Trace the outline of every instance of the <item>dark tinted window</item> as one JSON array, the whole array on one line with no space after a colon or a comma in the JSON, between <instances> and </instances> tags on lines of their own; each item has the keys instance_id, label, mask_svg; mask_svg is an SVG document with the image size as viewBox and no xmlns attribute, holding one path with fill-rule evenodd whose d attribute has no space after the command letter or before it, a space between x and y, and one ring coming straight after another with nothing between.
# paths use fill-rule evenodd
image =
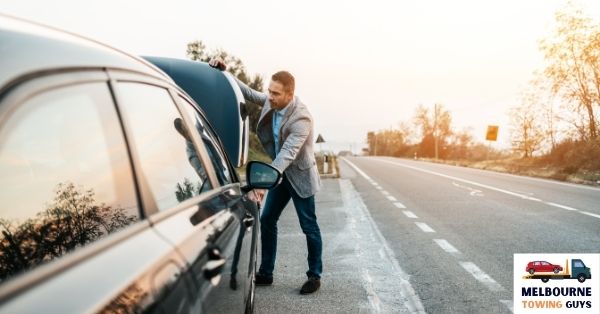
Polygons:
<instances>
[{"instance_id":1,"label":"dark tinted window","mask_svg":"<svg viewBox=\"0 0 600 314\"><path fill-rule=\"evenodd\" d=\"M195 127L199 134L206 148L219 180L222 185L230 184L232 182L230 168L226 160L213 131L208 126L203 117L197 112L195 108L184 99L180 97L185 105L186 111L195 124Z\"/></svg>"},{"instance_id":2,"label":"dark tinted window","mask_svg":"<svg viewBox=\"0 0 600 314\"><path fill-rule=\"evenodd\" d=\"M133 138L133 143L145 178L156 201L159 210L164 210L173 207L184 200L208 190L212 188L200 159L188 135L187 130L175 105L167 90L156 86L134 83L119 83L119 92L121 103L121 108L127 119Z\"/></svg>"},{"instance_id":3,"label":"dark tinted window","mask_svg":"<svg viewBox=\"0 0 600 314\"><path fill-rule=\"evenodd\" d=\"M0 280L4 280L18 273L59 257L70 251L83 246L139 220L138 210L130 167L123 136L107 84L95 83L58 88L36 95L21 105L1 122L0 135Z\"/></svg>"}]
</instances>

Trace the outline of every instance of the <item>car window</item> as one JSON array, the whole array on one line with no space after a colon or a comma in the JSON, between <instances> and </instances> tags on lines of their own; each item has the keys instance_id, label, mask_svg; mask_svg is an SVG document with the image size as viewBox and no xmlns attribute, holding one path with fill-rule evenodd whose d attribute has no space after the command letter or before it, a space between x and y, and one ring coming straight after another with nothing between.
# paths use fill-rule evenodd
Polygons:
<instances>
[{"instance_id":1,"label":"car window","mask_svg":"<svg viewBox=\"0 0 600 314\"><path fill-rule=\"evenodd\" d=\"M583 263L580 261L575 261L573 262L574 266L575 267L584 267Z\"/></svg>"},{"instance_id":2,"label":"car window","mask_svg":"<svg viewBox=\"0 0 600 314\"><path fill-rule=\"evenodd\" d=\"M141 169L156 202L159 211L171 208L183 201L199 194L212 188L203 165L191 141L184 124L173 100L167 90L156 86L137 83L127 83L121 82L118 89L121 110L126 118L132 138L132 144L135 149Z\"/></svg>"},{"instance_id":3,"label":"car window","mask_svg":"<svg viewBox=\"0 0 600 314\"><path fill-rule=\"evenodd\" d=\"M181 97L180 98L185 106L185 111L195 123L195 127L199 134L206 148L214 168L217 174L220 183L224 185L232 183L231 175L231 171L223 152L219 145L219 142L215 139L217 138L204 119L188 101Z\"/></svg>"},{"instance_id":4,"label":"car window","mask_svg":"<svg viewBox=\"0 0 600 314\"><path fill-rule=\"evenodd\" d=\"M3 120L0 130L0 282L84 246L139 220L139 211L127 152L117 114L107 85L102 83L87 83L50 90L34 96L19 106Z\"/></svg>"}]
</instances>

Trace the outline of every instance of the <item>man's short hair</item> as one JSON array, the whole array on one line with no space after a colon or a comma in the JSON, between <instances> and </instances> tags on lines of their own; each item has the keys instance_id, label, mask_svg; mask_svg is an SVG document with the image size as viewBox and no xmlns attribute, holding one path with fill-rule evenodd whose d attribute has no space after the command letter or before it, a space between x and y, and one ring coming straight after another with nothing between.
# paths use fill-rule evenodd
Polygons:
<instances>
[{"instance_id":1,"label":"man's short hair","mask_svg":"<svg viewBox=\"0 0 600 314\"><path fill-rule=\"evenodd\" d=\"M271 79L280 83L283 85L285 91L290 92L293 94L295 89L295 80L292 74L286 71L280 71L274 74L273 74Z\"/></svg>"}]
</instances>

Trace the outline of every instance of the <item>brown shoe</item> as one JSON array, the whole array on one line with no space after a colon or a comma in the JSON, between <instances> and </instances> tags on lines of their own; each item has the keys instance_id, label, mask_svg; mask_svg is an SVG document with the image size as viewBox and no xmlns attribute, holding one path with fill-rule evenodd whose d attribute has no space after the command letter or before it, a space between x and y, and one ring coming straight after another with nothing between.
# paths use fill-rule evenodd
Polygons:
<instances>
[{"instance_id":1,"label":"brown shoe","mask_svg":"<svg viewBox=\"0 0 600 314\"><path fill-rule=\"evenodd\" d=\"M316 292L320 287L320 280L321 279L312 277L307 280L303 285L300 291L300 294L310 294Z\"/></svg>"}]
</instances>

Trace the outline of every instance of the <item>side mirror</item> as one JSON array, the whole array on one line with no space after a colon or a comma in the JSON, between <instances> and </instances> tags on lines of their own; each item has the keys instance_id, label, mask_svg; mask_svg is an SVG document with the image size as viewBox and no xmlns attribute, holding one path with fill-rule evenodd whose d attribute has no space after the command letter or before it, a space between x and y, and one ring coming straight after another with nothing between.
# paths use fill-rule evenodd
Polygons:
<instances>
[{"instance_id":1,"label":"side mirror","mask_svg":"<svg viewBox=\"0 0 600 314\"><path fill-rule=\"evenodd\" d=\"M252 161L247 164L246 168L247 188L248 190L257 189L270 189L276 186L281 183L282 178L282 174L275 168L268 164L262 162L256 161Z\"/></svg>"}]
</instances>

